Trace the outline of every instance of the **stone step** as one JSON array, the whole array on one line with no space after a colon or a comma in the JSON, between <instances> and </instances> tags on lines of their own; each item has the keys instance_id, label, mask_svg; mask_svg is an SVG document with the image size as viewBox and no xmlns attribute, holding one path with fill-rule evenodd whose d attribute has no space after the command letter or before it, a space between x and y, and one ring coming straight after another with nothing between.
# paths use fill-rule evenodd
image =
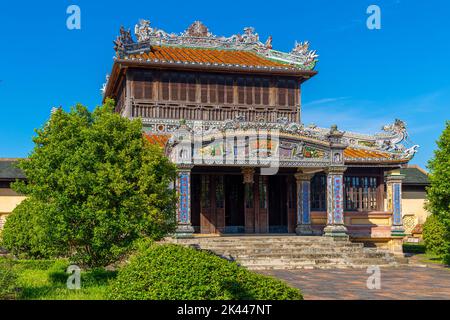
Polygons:
<instances>
[{"instance_id":1,"label":"stone step","mask_svg":"<svg viewBox=\"0 0 450 320\"><path fill-rule=\"evenodd\" d=\"M210 251L229 260L233 260L245 267L254 270L318 268L360 268L374 265L381 266L396 266L404 262L397 259L389 252L372 248L364 248L363 243L353 243L346 239L337 240L327 237L272 236L243 236L229 237L219 237L184 239L171 240L176 243Z\"/></svg>"},{"instance_id":2,"label":"stone step","mask_svg":"<svg viewBox=\"0 0 450 320\"><path fill-rule=\"evenodd\" d=\"M329 258L334 258L353 259L361 258L361 254L356 253L350 254L342 254L337 252L331 253L305 253L299 254L295 253L291 254L275 253L266 254L262 253L256 254L249 254L241 253L231 254L227 252L216 252L219 256L230 257L239 260L250 258L259 259L306 259ZM369 254L364 254L362 258L375 259L385 259L385 253L371 253Z\"/></svg>"},{"instance_id":3,"label":"stone step","mask_svg":"<svg viewBox=\"0 0 450 320\"><path fill-rule=\"evenodd\" d=\"M265 258L248 257L244 258L241 258L235 261L243 265L268 264L278 265L281 264L312 264L310 265L319 264L364 264L371 265L386 264L386 261L384 259L374 258L354 257L356 258L332 257L300 257L278 258Z\"/></svg>"},{"instance_id":4,"label":"stone step","mask_svg":"<svg viewBox=\"0 0 450 320\"><path fill-rule=\"evenodd\" d=\"M180 239L176 239L172 241L199 243L206 242L234 243L280 243L278 242L287 243L291 242L310 243L332 243L349 242L346 240L336 240L332 238L328 237L319 237L321 236L313 237L304 237L298 236L296 237L290 237L270 239L271 238L258 238L244 239L240 238L234 239L225 237L225 238L216 237L212 238L198 238Z\"/></svg>"},{"instance_id":5,"label":"stone step","mask_svg":"<svg viewBox=\"0 0 450 320\"><path fill-rule=\"evenodd\" d=\"M316 269L366 269L372 265L349 265L345 264L341 265L337 264L333 265L312 265L314 266L306 265L274 265L268 264L266 265L258 265L252 266L254 265L244 266L248 269L254 271L259 271L282 270L293 270ZM377 265L381 268L392 267L396 267L391 264L384 264L382 265Z\"/></svg>"},{"instance_id":6,"label":"stone step","mask_svg":"<svg viewBox=\"0 0 450 320\"><path fill-rule=\"evenodd\" d=\"M304 243L311 242L318 243L316 242L325 243L334 243L339 242L331 238L325 237L310 237L288 236L275 238L267 237L212 237L198 238L182 239L178 239L172 240L176 242L191 243L215 242L226 243L274 243L281 242L285 243L290 242L299 242Z\"/></svg>"},{"instance_id":7,"label":"stone step","mask_svg":"<svg viewBox=\"0 0 450 320\"><path fill-rule=\"evenodd\" d=\"M363 249L363 245L358 243L335 243L337 244L329 243L273 243L244 243L240 242L232 243L225 243L209 242L207 243L178 243L180 244L196 246L217 248L215 247L228 248L237 248L241 249L246 248L289 248L293 249L298 248L353 248Z\"/></svg>"},{"instance_id":8,"label":"stone step","mask_svg":"<svg viewBox=\"0 0 450 320\"><path fill-rule=\"evenodd\" d=\"M221 248L212 248L204 247L201 249L210 251L221 255L242 256L250 256L261 255L263 256L280 255L290 256L295 255L342 255L346 256L355 255L361 256L361 251L355 250L339 250L324 248L320 248L313 250L306 249L292 250L283 250L261 249L233 249L233 250ZM368 256L384 257L386 253L382 252L363 252L363 255Z\"/></svg>"},{"instance_id":9,"label":"stone step","mask_svg":"<svg viewBox=\"0 0 450 320\"><path fill-rule=\"evenodd\" d=\"M300 246L293 246L289 245L281 246L276 245L272 246L270 245L262 246L258 245L254 246L252 245L244 246L246 245L227 246L229 245L224 246L213 244L198 245L191 244L193 245L187 245L196 248L200 248L206 250L212 250L210 251L219 250L233 252L237 251L242 252L244 251L257 253L260 252L262 253L267 252L267 253L274 252L289 252L293 253L298 252L332 252L336 251L343 252L359 252L363 251L363 247L345 246L322 246L318 245Z\"/></svg>"}]
</instances>

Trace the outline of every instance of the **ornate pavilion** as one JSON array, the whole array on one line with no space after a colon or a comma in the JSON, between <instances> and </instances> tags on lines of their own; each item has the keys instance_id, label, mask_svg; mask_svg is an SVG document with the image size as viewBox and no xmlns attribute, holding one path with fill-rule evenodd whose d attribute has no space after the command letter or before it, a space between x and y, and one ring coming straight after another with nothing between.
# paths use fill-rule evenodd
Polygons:
<instances>
[{"instance_id":1,"label":"ornate pavilion","mask_svg":"<svg viewBox=\"0 0 450 320\"><path fill-rule=\"evenodd\" d=\"M116 54L111 73L103 89L104 98L110 97L116 100L116 111L125 117L142 119L145 135L149 141L161 145L178 168L177 188L179 192L177 236L190 236L195 233L206 234L251 233L296 233L300 235L321 235L384 243L403 237L401 197L402 176L399 169L410 161L419 147L406 148L407 135L405 123L399 120L382 128L381 132L371 135L340 131L335 125L328 129L315 126L305 126L301 120L301 85L316 75L317 53L309 49L309 42L297 43L291 52L280 52L272 48L272 36L263 43L253 28L245 28L243 33L226 37L213 35L201 22L195 22L180 34L169 33L151 26L150 21L142 20L134 29L134 35L122 27L119 35L114 42Z\"/></svg>"}]
</instances>

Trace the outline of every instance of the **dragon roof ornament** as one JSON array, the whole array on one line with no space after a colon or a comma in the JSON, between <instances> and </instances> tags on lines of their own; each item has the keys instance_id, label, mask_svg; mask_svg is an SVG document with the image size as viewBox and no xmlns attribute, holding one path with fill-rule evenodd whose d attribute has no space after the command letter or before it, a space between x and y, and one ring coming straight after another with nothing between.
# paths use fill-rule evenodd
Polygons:
<instances>
[{"instance_id":1,"label":"dragon roof ornament","mask_svg":"<svg viewBox=\"0 0 450 320\"><path fill-rule=\"evenodd\" d=\"M315 66L318 56L316 52L309 49L309 42L295 43L294 49L289 53L278 51L272 49L272 36L269 36L265 42L261 42L258 34L253 27L245 27L242 35L238 33L229 37L219 37L211 33L207 27L200 21L196 21L192 24L183 32L179 34L169 33L151 26L150 21L142 19L135 26L134 31L136 42L133 38L129 29L127 31L122 25L119 35L114 42L114 48L118 57L122 58L128 54L140 53L151 49L152 46L174 46L200 48L208 48L228 50L242 50L251 51L266 58L275 60L289 64L303 70L312 70Z\"/></svg>"},{"instance_id":2,"label":"dragon roof ornament","mask_svg":"<svg viewBox=\"0 0 450 320\"><path fill-rule=\"evenodd\" d=\"M371 150L378 150L391 153L397 155L401 158L411 159L418 151L419 145L412 145L408 138L407 126L404 121L397 119L392 124L384 125L381 132L374 135L367 135L352 133L346 133L344 136L344 141L350 146ZM409 143L410 147L406 147Z\"/></svg>"}]
</instances>

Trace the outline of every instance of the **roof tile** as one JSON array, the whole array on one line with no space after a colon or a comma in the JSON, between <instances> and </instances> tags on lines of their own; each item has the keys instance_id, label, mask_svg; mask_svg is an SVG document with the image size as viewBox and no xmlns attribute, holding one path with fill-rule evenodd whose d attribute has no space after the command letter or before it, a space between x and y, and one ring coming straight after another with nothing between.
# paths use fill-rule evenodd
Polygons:
<instances>
[{"instance_id":1,"label":"roof tile","mask_svg":"<svg viewBox=\"0 0 450 320\"><path fill-rule=\"evenodd\" d=\"M203 63L218 64L223 64L242 65L260 67L289 67L290 64L278 62L259 56L253 52L241 50L226 50L220 49L198 48L177 47L165 46L153 46L150 52L130 55L129 58L152 60L157 59L166 62L174 61Z\"/></svg>"}]
</instances>

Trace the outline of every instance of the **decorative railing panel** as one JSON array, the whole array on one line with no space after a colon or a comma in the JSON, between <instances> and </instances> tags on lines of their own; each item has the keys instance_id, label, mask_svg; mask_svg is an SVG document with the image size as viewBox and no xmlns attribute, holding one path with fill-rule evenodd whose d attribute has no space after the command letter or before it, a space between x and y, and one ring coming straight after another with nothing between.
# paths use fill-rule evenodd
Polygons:
<instances>
[{"instance_id":1,"label":"decorative railing panel","mask_svg":"<svg viewBox=\"0 0 450 320\"><path fill-rule=\"evenodd\" d=\"M278 119L283 118L290 122L298 122L298 112L291 109L278 109L274 107L260 107L250 108L247 106L241 106L237 105L231 106L212 105L202 104L177 104L162 102L139 102L133 101L131 108L131 116L135 118L139 117L149 119L179 119L192 120L215 121L223 121L235 118L239 116L250 122L262 121L269 122L276 122Z\"/></svg>"}]
</instances>

